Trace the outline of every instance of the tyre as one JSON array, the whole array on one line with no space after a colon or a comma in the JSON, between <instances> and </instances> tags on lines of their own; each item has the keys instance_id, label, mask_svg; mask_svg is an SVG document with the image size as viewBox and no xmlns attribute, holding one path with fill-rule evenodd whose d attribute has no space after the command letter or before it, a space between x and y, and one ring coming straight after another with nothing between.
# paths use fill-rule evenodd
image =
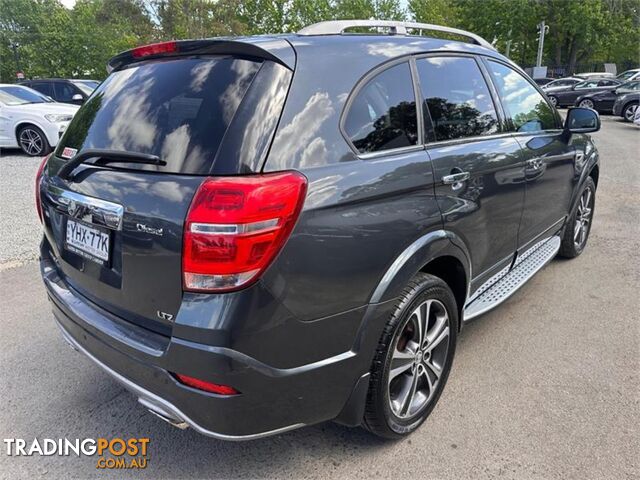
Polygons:
<instances>
[{"instance_id":1,"label":"tyre","mask_svg":"<svg viewBox=\"0 0 640 480\"><path fill-rule=\"evenodd\" d=\"M394 312L385 327L373 361L368 395L363 424L372 433L385 438L399 438L407 435L419 427L430 414L437 402L447 380L454 356L458 329L458 311L454 295L445 282L434 276L421 273L413 278L403 292Z\"/></svg>"},{"instance_id":2,"label":"tyre","mask_svg":"<svg viewBox=\"0 0 640 480\"><path fill-rule=\"evenodd\" d=\"M624 120L628 122L632 122L634 118L635 112L638 107L638 103L630 103L625 106L622 113L622 118L623 116Z\"/></svg>"},{"instance_id":3,"label":"tyre","mask_svg":"<svg viewBox=\"0 0 640 480\"><path fill-rule=\"evenodd\" d=\"M548 98L550 102L554 107L559 108L558 101L557 97L550 95Z\"/></svg>"},{"instance_id":4,"label":"tyre","mask_svg":"<svg viewBox=\"0 0 640 480\"><path fill-rule=\"evenodd\" d=\"M574 258L581 254L587 243L591 227L594 211L596 187L592 178L588 177L580 193L577 205L573 213L570 217L565 228L559 253L561 257L570 258Z\"/></svg>"},{"instance_id":5,"label":"tyre","mask_svg":"<svg viewBox=\"0 0 640 480\"><path fill-rule=\"evenodd\" d=\"M27 125L21 127L18 131L17 136L19 145L24 153L30 156L43 156L47 154L52 150L45 135L39 128L33 125Z\"/></svg>"},{"instance_id":6,"label":"tyre","mask_svg":"<svg viewBox=\"0 0 640 480\"><path fill-rule=\"evenodd\" d=\"M594 109L594 104L592 100L590 99L583 99L578 105L578 107L593 109Z\"/></svg>"}]
</instances>

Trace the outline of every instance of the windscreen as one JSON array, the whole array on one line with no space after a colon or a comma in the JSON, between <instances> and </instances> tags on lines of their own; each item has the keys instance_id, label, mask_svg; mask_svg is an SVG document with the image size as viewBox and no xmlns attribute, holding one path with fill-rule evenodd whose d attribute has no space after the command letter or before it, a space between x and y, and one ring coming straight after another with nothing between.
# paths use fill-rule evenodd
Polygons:
<instances>
[{"instance_id":1,"label":"windscreen","mask_svg":"<svg viewBox=\"0 0 640 480\"><path fill-rule=\"evenodd\" d=\"M57 156L66 146L79 151L89 148L136 152L156 155L166 162L165 166L127 164L127 168L155 170L171 173L206 174L210 171L223 137L260 66L260 62L224 56L217 57L177 58L134 64L109 76L80 109L69 126L57 150Z\"/></svg>"}]
</instances>

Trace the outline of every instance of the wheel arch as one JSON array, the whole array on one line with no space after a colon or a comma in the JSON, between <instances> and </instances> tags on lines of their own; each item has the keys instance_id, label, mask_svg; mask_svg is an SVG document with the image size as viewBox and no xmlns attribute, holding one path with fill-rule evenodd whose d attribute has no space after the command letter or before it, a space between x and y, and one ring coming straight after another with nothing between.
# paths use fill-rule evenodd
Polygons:
<instances>
[{"instance_id":1,"label":"wheel arch","mask_svg":"<svg viewBox=\"0 0 640 480\"><path fill-rule=\"evenodd\" d=\"M411 278L418 272L429 273L442 279L453 290L460 316L468 293L468 288L471 276L470 256L464 242L452 232L444 230L438 230L429 233L419 238L406 248L396 259L387 270L371 296L370 303L379 303L398 297Z\"/></svg>"},{"instance_id":2,"label":"wheel arch","mask_svg":"<svg viewBox=\"0 0 640 480\"><path fill-rule=\"evenodd\" d=\"M19 146L19 133L21 129L27 126L32 126L38 128L43 134L49 143L51 143L50 139L48 136L46 128L42 125L35 121L31 119L24 119L17 122L14 126L14 136Z\"/></svg>"}]
</instances>

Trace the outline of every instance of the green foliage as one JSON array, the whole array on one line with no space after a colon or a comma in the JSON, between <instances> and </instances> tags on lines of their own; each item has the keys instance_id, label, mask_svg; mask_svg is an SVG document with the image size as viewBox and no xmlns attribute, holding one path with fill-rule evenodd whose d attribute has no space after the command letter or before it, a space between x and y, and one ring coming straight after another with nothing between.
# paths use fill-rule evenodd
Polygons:
<instances>
[{"instance_id":1,"label":"green foliage","mask_svg":"<svg viewBox=\"0 0 640 480\"><path fill-rule=\"evenodd\" d=\"M318 21L334 19L382 19L411 20L456 27L475 32L493 42L499 50L524 66L534 64L537 50L537 26L543 19L550 27L546 38L543 65L569 65L570 69L580 64L611 62L621 64L637 64L640 60L640 0L409 0L405 2L398 0L78 0L73 9L67 9L57 0L0 0L0 82L14 81L17 68L15 54L19 55L20 67L29 78L50 76L104 78L106 63L111 56L137 45L163 40L234 35L291 32Z\"/></svg>"}]
</instances>

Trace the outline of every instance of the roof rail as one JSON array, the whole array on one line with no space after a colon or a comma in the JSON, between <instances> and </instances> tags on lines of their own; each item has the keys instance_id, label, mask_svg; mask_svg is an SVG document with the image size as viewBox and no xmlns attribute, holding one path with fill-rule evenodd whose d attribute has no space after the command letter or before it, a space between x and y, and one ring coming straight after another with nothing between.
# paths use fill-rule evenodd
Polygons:
<instances>
[{"instance_id":1,"label":"roof rail","mask_svg":"<svg viewBox=\"0 0 640 480\"><path fill-rule=\"evenodd\" d=\"M398 35L408 35L407 30L432 31L454 34L466 37L472 40L472 43L495 50L495 47L483 38L477 35L467 31L459 29L437 25L411 22L380 20L337 20L321 22L305 27L297 32L298 35L338 35L343 34L345 30L356 27L373 28L385 28L389 30L391 34Z\"/></svg>"}]
</instances>

